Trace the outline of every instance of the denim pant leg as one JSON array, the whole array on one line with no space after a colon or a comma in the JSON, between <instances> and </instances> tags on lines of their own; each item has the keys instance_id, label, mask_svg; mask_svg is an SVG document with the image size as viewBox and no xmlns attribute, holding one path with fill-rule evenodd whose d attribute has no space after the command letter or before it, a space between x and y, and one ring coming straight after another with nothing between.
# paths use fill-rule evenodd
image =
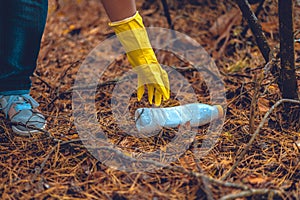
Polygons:
<instances>
[{"instance_id":1,"label":"denim pant leg","mask_svg":"<svg viewBox=\"0 0 300 200\"><path fill-rule=\"evenodd\" d=\"M48 4L48 0L1 0L0 3L0 94L4 95L15 94L23 94L29 92L31 85L30 77L35 69L40 46L41 39L43 34L47 16Z\"/></svg>"}]
</instances>

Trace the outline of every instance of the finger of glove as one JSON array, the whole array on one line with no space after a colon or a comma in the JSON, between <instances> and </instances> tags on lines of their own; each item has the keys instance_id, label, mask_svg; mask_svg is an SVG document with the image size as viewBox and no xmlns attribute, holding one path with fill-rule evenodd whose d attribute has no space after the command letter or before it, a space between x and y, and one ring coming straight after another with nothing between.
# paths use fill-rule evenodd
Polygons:
<instances>
[{"instance_id":1,"label":"finger of glove","mask_svg":"<svg viewBox=\"0 0 300 200\"><path fill-rule=\"evenodd\" d=\"M139 102L142 98L144 94L144 85L142 81L141 82L140 78L138 78L138 82L137 93L137 98Z\"/></svg>"},{"instance_id":2,"label":"finger of glove","mask_svg":"<svg viewBox=\"0 0 300 200\"><path fill-rule=\"evenodd\" d=\"M168 89L162 85L157 85L157 83L155 89L156 87L156 93L159 93L162 98L163 96L164 101L165 100L169 99L169 95L170 97Z\"/></svg>"},{"instance_id":3,"label":"finger of glove","mask_svg":"<svg viewBox=\"0 0 300 200\"><path fill-rule=\"evenodd\" d=\"M164 99L168 100L170 96L169 91L169 82L167 73L164 70L165 74L164 77L162 73L158 75L156 73L156 75L152 77L152 81L151 81L154 88L154 89L162 95ZM162 70L161 72L163 72Z\"/></svg>"},{"instance_id":4,"label":"finger of glove","mask_svg":"<svg viewBox=\"0 0 300 200\"><path fill-rule=\"evenodd\" d=\"M161 104L162 97L162 93L160 91L156 90L155 91L155 104L156 106L160 106Z\"/></svg>"},{"instance_id":5,"label":"finger of glove","mask_svg":"<svg viewBox=\"0 0 300 200\"><path fill-rule=\"evenodd\" d=\"M161 96L163 96L163 99L166 100L170 98L169 86L169 82L168 75L165 70L163 70L159 64L150 64L152 65L148 65L140 66L134 69L135 71L138 75L139 79L139 86L144 85L151 85L151 87L148 87L149 92L148 93L149 102L152 104L154 93L154 89L156 92L160 92Z\"/></svg>"},{"instance_id":6,"label":"finger of glove","mask_svg":"<svg viewBox=\"0 0 300 200\"><path fill-rule=\"evenodd\" d=\"M166 90L166 93L163 93L163 96L164 100L168 100L170 97L170 87L168 75L166 71L164 70L162 70L161 75L162 81Z\"/></svg>"},{"instance_id":7,"label":"finger of glove","mask_svg":"<svg viewBox=\"0 0 300 200\"><path fill-rule=\"evenodd\" d=\"M147 84L148 92L148 100L151 105L152 105L153 101L154 89L154 85L152 84Z\"/></svg>"},{"instance_id":8,"label":"finger of glove","mask_svg":"<svg viewBox=\"0 0 300 200\"><path fill-rule=\"evenodd\" d=\"M137 90L137 98L139 102L142 98L144 94L144 86L140 86L142 87L138 87Z\"/></svg>"},{"instance_id":9,"label":"finger of glove","mask_svg":"<svg viewBox=\"0 0 300 200\"><path fill-rule=\"evenodd\" d=\"M155 89L159 91L162 95L163 99L166 100L170 98L170 94L169 87L170 89L168 75L166 71L159 65L159 64L151 66L153 67L153 71L152 73L154 76L155 81L153 81L155 84Z\"/></svg>"}]
</instances>

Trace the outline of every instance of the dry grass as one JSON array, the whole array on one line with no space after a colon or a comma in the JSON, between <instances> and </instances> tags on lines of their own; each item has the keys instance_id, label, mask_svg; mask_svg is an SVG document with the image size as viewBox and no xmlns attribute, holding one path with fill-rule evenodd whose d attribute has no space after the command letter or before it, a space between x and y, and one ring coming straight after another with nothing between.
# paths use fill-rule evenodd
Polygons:
<instances>
[{"instance_id":1,"label":"dry grass","mask_svg":"<svg viewBox=\"0 0 300 200\"><path fill-rule=\"evenodd\" d=\"M39 58L39 64L33 79L32 94L40 103L40 107L48 121L47 132L27 138L16 136L2 115L0 122L0 199L162 199L255 199L300 199L300 147L299 116L293 125L287 127L282 116L282 110L280 106L274 110L248 150L230 176L225 180L220 180L232 167L252 136L249 127L251 102L255 91L255 76L263 72L263 59L253 41L250 32L242 39L238 34L242 24L233 24L224 53L219 54L222 49L222 43L215 45L216 38L208 30L219 16L229 11L234 4L230 1L215 3L209 0L205 3L181 5L177 4L172 5L171 14L174 20L176 30L185 33L199 42L209 53L213 54L225 83L227 98L227 114L222 132L216 143L206 156L199 159L193 153L195 147L191 146L184 154L169 166L152 172L129 173L111 169L93 157L81 142L76 130L72 113L72 96L71 89L76 77L76 73L82 61L95 46L112 34L112 30L107 26L108 20L98 0L84 1L57 1L51 0L48 21ZM111 114L109 104L114 82L106 82L115 78L131 68L125 58L119 58L105 75L102 81L109 83L97 89L97 113L102 128L107 135L110 142L130 152L151 151L161 148L172 140L176 132L172 130L165 130L158 135L145 139L136 138L119 129ZM257 128L264 115L274 103L280 99L279 93L273 76L267 75L259 87L259 96L254 119L254 127ZM210 103L208 91L204 81L195 72L186 70L186 65L176 58L162 51L158 58L165 64L180 68L195 90L198 100L205 103ZM273 48L278 42L278 31L275 26L277 22L276 5L275 1L267 1L260 17L263 21L268 39ZM155 3L149 5L147 10L141 9L143 1L137 3L147 26L168 27L161 8ZM197 133L194 143L204 141L208 126L203 126ZM129 100L130 111L133 112L137 107L148 106L146 102L137 103L134 96ZM296 23L295 28L299 30L300 26L299 22L300 6L295 6ZM168 106L178 105L174 99L164 104ZM300 57L300 46L296 43L296 55ZM298 69L297 76L299 84L300 76ZM293 104L293 110L300 108Z\"/></svg>"}]
</instances>

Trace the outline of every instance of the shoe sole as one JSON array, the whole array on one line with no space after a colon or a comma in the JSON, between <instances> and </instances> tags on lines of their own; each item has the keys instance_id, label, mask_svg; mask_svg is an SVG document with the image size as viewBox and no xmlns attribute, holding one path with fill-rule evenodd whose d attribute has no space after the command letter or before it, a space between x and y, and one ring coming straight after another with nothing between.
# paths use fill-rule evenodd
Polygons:
<instances>
[{"instance_id":1,"label":"shoe sole","mask_svg":"<svg viewBox=\"0 0 300 200\"><path fill-rule=\"evenodd\" d=\"M31 136L31 134L39 132L43 132L39 130L33 130L35 129L31 130L25 131L19 129L15 126L12 126L12 128L13 132L21 136ZM45 123L44 126L41 128L39 129L44 130L46 126L46 125Z\"/></svg>"}]
</instances>

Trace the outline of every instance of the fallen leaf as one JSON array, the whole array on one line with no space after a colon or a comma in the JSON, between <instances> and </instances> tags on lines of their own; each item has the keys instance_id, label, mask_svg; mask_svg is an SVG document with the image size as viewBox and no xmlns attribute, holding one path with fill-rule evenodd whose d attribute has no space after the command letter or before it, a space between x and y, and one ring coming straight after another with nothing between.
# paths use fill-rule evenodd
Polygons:
<instances>
[{"instance_id":1,"label":"fallen leaf","mask_svg":"<svg viewBox=\"0 0 300 200\"><path fill-rule=\"evenodd\" d=\"M264 112L264 113L268 111L270 109L269 104L269 100L268 100L264 98L259 98L258 101L258 108L260 112Z\"/></svg>"},{"instance_id":2,"label":"fallen leaf","mask_svg":"<svg viewBox=\"0 0 300 200\"><path fill-rule=\"evenodd\" d=\"M295 142L299 149L300 147L300 140L299 140Z\"/></svg>"},{"instance_id":3,"label":"fallen leaf","mask_svg":"<svg viewBox=\"0 0 300 200\"><path fill-rule=\"evenodd\" d=\"M251 176L247 178L247 181L252 184L260 184L264 183L268 181L267 177L251 177Z\"/></svg>"},{"instance_id":4,"label":"fallen leaf","mask_svg":"<svg viewBox=\"0 0 300 200\"><path fill-rule=\"evenodd\" d=\"M261 22L262 30L265 32L271 33L274 32L272 33L278 32L278 27L279 27L278 23L274 22Z\"/></svg>"},{"instance_id":5,"label":"fallen leaf","mask_svg":"<svg viewBox=\"0 0 300 200\"><path fill-rule=\"evenodd\" d=\"M218 54L215 54L216 57L214 58L219 58L223 53L224 52L228 42L229 42L230 34L231 31L233 26L237 24L240 24L242 19L242 15L239 9L235 8L234 8L225 14L220 16L215 22L209 30L212 34L215 38L215 36L219 36L217 40L214 41L213 50L214 51L218 49L218 46L220 42L224 39L225 39L221 47L219 47L219 49Z\"/></svg>"},{"instance_id":6,"label":"fallen leaf","mask_svg":"<svg viewBox=\"0 0 300 200\"><path fill-rule=\"evenodd\" d=\"M231 31L227 29L229 28L227 27L231 27L239 22L242 18L242 16L240 11L238 8L234 8L219 17L217 19L209 30L213 35L214 36L222 35L225 33L227 34Z\"/></svg>"}]
</instances>

